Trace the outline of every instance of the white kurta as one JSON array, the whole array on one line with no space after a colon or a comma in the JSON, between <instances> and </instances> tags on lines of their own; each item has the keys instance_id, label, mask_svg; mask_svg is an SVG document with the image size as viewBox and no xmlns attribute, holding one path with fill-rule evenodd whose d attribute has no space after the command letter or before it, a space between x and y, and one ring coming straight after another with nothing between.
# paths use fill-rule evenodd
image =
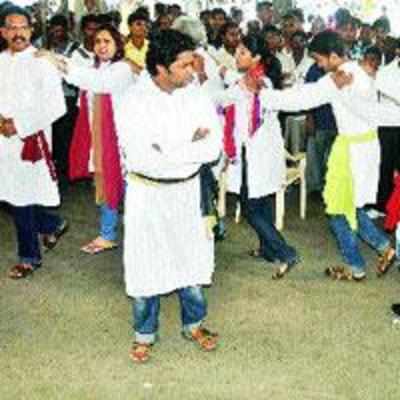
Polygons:
<instances>
[{"instance_id":1,"label":"white kurta","mask_svg":"<svg viewBox=\"0 0 400 400\"><path fill-rule=\"evenodd\" d=\"M118 103L125 93L135 82L138 76L133 73L128 63L124 61L112 63L109 62L101 63L99 67L78 65L74 60L67 60L68 64L68 73L64 76L67 82L87 91L88 106L89 112L89 123L92 124L94 96L98 94L110 94L113 107L113 111L117 107ZM89 171L94 172L93 149L91 149L89 164Z\"/></svg>"},{"instance_id":2,"label":"white kurta","mask_svg":"<svg viewBox=\"0 0 400 400\"><path fill-rule=\"evenodd\" d=\"M13 118L18 134L8 139L0 135L0 201L4 201L16 206L36 205L51 206L57 206L60 202L57 184L51 177L45 159L32 163L21 159L24 138L43 130L51 149L51 124L64 114L66 110L61 80L55 68L46 61L34 57L35 48L30 47L23 51L13 55L8 51L0 52L0 91L1 95L0 108L0 114L7 118Z\"/></svg>"},{"instance_id":3,"label":"white kurta","mask_svg":"<svg viewBox=\"0 0 400 400\"><path fill-rule=\"evenodd\" d=\"M128 179L125 208L124 272L127 294L132 297L149 296L171 292L176 289L196 285L210 284L214 266L214 242L208 238L200 209L200 196L199 177L183 183L171 184L150 184L140 181ZM221 149L222 137L221 130L214 106L204 93L193 85L187 88L177 90L171 94L162 91L156 86L148 75L144 74L136 85L124 98L116 112L116 121L126 165L128 171L158 178L185 178L196 172L202 163L212 161L218 158ZM192 142L193 133L199 128L208 128L211 133L205 140ZM161 153L153 148L155 144L161 148Z\"/></svg>"},{"instance_id":4,"label":"white kurta","mask_svg":"<svg viewBox=\"0 0 400 400\"><path fill-rule=\"evenodd\" d=\"M276 112L261 107L261 112L262 124L252 137L249 136L249 130L251 114L251 108L253 100L253 96L237 85L227 91L227 97L235 99L235 120L234 139L236 146L237 157L234 163L229 165L227 172L228 180L228 191L239 194L242 181L242 171L241 148L242 144L246 144L247 171L249 198L257 198L277 192L281 187L285 179L286 169L284 144L279 123Z\"/></svg>"},{"instance_id":5,"label":"white kurta","mask_svg":"<svg viewBox=\"0 0 400 400\"><path fill-rule=\"evenodd\" d=\"M400 119L400 114L397 110L397 117L381 108L380 119L378 123L376 112L372 112L378 106L376 90L374 80L355 62L347 62L340 67L345 71L352 73L355 80L351 85L341 90L337 89L329 74L314 83L308 83L302 86L282 91L267 90L261 95L264 106L275 110L296 111L311 109L327 103L331 104L337 123L339 135L361 135L371 131L376 131L379 125L383 126ZM350 149L351 167L355 192L355 207L362 207L367 204L372 204L376 202L379 174L380 152L378 139L366 143L352 144ZM386 115L390 120L383 119ZM369 104L370 109L366 110Z\"/></svg>"}]
</instances>

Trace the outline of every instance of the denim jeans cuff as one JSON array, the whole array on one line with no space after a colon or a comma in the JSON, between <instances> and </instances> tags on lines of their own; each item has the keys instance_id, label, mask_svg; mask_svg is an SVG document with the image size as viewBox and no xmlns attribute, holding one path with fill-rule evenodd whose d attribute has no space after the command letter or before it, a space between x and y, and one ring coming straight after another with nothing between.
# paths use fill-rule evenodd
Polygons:
<instances>
[{"instance_id":1,"label":"denim jeans cuff","mask_svg":"<svg viewBox=\"0 0 400 400\"><path fill-rule=\"evenodd\" d=\"M388 240L377 249L378 253L382 255L391 245L391 242Z\"/></svg>"},{"instance_id":2,"label":"denim jeans cuff","mask_svg":"<svg viewBox=\"0 0 400 400\"><path fill-rule=\"evenodd\" d=\"M36 265L40 265L42 261L41 260L41 259L36 258L24 257L20 257L19 259L19 263L24 264Z\"/></svg>"},{"instance_id":3,"label":"denim jeans cuff","mask_svg":"<svg viewBox=\"0 0 400 400\"><path fill-rule=\"evenodd\" d=\"M139 343L150 344L154 344L156 341L156 337L157 337L156 333L144 334L137 332L135 332L135 341Z\"/></svg>"},{"instance_id":4,"label":"denim jeans cuff","mask_svg":"<svg viewBox=\"0 0 400 400\"><path fill-rule=\"evenodd\" d=\"M183 325L183 332L186 333L190 333L194 330L200 327L203 321L204 320L197 321L199 322Z\"/></svg>"}]
</instances>

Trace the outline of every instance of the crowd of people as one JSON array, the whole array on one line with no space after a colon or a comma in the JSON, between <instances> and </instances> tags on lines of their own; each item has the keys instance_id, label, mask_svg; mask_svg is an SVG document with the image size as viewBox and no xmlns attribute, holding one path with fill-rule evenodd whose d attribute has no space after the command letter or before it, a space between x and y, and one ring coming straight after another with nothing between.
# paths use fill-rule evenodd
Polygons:
<instances>
[{"instance_id":1,"label":"crowd of people","mask_svg":"<svg viewBox=\"0 0 400 400\"><path fill-rule=\"evenodd\" d=\"M327 30L319 20L310 33L304 31L301 10L292 10L277 21L272 2L257 3L257 19L243 26L243 13L235 8L230 16L222 9L204 10L198 19L183 14L179 6L156 5L154 20L144 6L132 12L127 21L129 35L120 34L121 19L116 14L83 14L77 31L66 16L56 14L47 23L45 36L41 35L28 11L9 4L1 9L0 98L0 201L11 205L17 234L17 263L8 271L11 279L23 279L42 266L42 251L51 251L70 227L67 221L46 209L60 205L60 193L71 180L92 179L99 216L99 235L80 248L90 256L118 248L119 207L124 202L124 244L123 261L126 292L132 299L135 340L129 355L138 364L148 360L157 337L161 295L176 291L180 299L183 336L207 352L217 348L218 335L203 327L207 313L207 303L201 287L212 284L215 242L224 237L225 192L235 194L242 214L257 235L260 244L248 254L270 264L274 280L282 278L302 260L294 243L289 244L273 222L273 197L286 181L286 161L284 135L286 121L294 116L304 118L308 136L307 146L309 190L320 194L326 206L327 219L342 258L342 265L329 267L325 272L331 279L359 281L366 279L366 263L359 246L360 238L379 254L375 272L382 277L396 261L396 250L389 235L374 223L372 214L387 213L386 228L395 229L400 219L400 184L395 185L399 167L400 101L400 42L388 33L388 26L381 19L371 26L354 18L346 9L337 10L334 26Z\"/></svg>"}]
</instances>

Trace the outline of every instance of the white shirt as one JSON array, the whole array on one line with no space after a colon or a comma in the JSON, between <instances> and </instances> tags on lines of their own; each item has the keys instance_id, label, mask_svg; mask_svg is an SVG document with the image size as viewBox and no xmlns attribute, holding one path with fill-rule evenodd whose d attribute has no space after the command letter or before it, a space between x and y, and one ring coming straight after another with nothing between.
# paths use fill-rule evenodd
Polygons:
<instances>
[{"instance_id":1,"label":"white shirt","mask_svg":"<svg viewBox=\"0 0 400 400\"><path fill-rule=\"evenodd\" d=\"M0 136L0 201L5 201L16 206L34 205L55 206L59 204L60 199L56 182L51 179L48 167L44 159L33 163L21 160L21 153L24 145L23 139L42 130L51 149L51 124L64 114L66 110L61 80L55 68L46 61L34 56L35 48L30 47L23 51L13 54L7 50L0 53L0 114L5 117L13 119L18 134L8 138Z\"/></svg>"}]
</instances>

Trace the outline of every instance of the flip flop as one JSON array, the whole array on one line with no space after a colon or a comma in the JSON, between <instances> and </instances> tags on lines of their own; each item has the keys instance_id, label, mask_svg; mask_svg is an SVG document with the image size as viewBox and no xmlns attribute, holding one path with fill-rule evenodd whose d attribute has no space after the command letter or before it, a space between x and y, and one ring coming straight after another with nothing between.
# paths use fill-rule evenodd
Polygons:
<instances>
[{"instance_id":1,"label":"flip flop","mask_svg":"<svg viewBox=\"0 0 400 400\"><path fill-rule=\"evenodd\" d=\"M118 248L118 244L112 241L109 241L104 239L100 237L97 237L97 238L81 248L81 251L87 254L94 255L102 253L106 251L114 250Z\"/></svg>"}]
</instances>

